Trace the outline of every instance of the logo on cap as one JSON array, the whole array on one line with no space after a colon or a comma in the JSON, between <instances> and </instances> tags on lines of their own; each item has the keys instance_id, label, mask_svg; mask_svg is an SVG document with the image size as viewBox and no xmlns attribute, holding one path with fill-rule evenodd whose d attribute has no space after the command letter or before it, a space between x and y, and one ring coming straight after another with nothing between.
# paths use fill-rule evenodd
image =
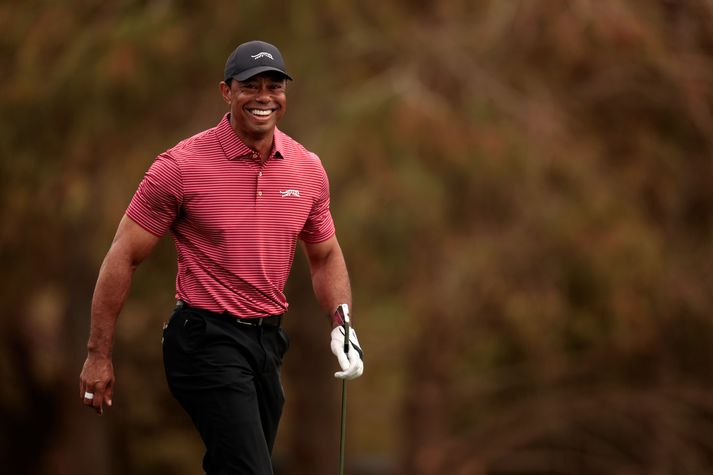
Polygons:
<instances>
[{"instance_id":1,"label":"logo on cap","mask_svg":"<svg viewBox=\"0 0 713 475\"><path fill-rule=\"evenodd\" d=\"M255 55L251 55L252 58L256 60L262 57L266 57L265 56L272 60L274 60L273 55L267 52L261 52Z\"/></svg>"}]
</instances>

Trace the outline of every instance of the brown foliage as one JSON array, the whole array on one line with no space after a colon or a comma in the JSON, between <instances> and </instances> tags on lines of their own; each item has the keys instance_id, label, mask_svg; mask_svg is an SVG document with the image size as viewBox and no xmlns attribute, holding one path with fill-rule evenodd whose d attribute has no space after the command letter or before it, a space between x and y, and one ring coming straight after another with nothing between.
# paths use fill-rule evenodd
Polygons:
<instances>
[{"instance_id":1,"label":"brown foliage","mask_svg":"<svg viewBox=\"0 0 713 475\"><path fill-rule=\"evenodd\" d=\"M296 81L289 87L290 109L281 127L320 155L331 177L333 211L354 282L356 326L366 350L366 376L350 385L349 460L355 468L419 474L540 473L709 473L713 456L712 325L713 127L713 9L703 0L578 0L395 2L265 2L113 1L98 3L75 0L62 3L32 1L0 6L0 70L5 78L0 90L1 216L0 252L7 271L0 287L8 311L0 326L0 398L0 458L11 473L194 473L201 454L198 439L162 383L158 331L172 303L173 251L166 242L140 270L118 328L116 358L118 377L116 407L101 421L79 410L75 384L83 356L91 290L98 266L132 192L153 157L182 138L216 123L223 110L216 89L227 53L240 41L259 37L280 45ZM331 361L310 292L299 259L288 293L293 306L288 320L295 337L287 364L288 408L277 455L294 474L332 471L336 454L338 386L331 381Z\"/></svg>"},{"instance_id":2,"label":"brown foliage","mask_svg":"<svg viewBox=\"0 0 713 475\"><path fill-rule=\"evenodd\" d=\"M711 148L708 117L712 103L710 10L702 2L662 2L645 6L613 2L543 2L507 6L488 1L473 22L488 46L475 52L457 90L478 87L449 104L488 112L459 122L462 137L473 137L470 162L445 172L459 153L442 140L438 164L427 171L444 189L438 200L423 198L439 210L426 214L434 220L419 231L424 257L408 285L411 316L423 331L413 340L404 424L410 438L403 452L403 473L707 473L711 466L710 425L711 265ZM424 122L420 126L440 138L453 131L453 123Z\"/></svg>"}]
</instances>

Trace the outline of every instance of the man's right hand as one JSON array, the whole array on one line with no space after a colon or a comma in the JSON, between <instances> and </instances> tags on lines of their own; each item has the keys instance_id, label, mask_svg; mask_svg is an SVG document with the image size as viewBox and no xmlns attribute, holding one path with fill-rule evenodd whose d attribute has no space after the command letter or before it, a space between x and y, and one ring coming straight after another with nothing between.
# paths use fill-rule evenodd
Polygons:
<instances>
[{"instance_id":1,"label":"man's right hand","mask_svg":"<svg viewBox=\"0 0 713 475\"><path fill-rule=\"evenodd\" d=\"M93 407L97 414L102 415L104 403L110 408L112 404L113 387L115 379L113 366L111 357L103 356L97 354L89 353L85 361L80 377L80 396L85 406Z\"/></svg>"}]
</instances>

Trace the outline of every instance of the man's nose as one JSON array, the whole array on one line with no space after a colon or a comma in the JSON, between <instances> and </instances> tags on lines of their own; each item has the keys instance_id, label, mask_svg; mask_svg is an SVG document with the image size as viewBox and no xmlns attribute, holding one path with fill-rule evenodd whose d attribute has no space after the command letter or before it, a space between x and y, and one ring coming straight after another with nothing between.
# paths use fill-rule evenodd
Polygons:
<instances>
[{"instance_id":1,"label":"man's nose","mask_svg":"<svg viewBox=\"0 0 713 475\"><path fill-rule=\"evenodd\" d=\"M263 85L259 87L257 94L257 100L262 101L269 101L270 99L270 95L268 87L265 85Z\"/></svg>"}]
</instances>

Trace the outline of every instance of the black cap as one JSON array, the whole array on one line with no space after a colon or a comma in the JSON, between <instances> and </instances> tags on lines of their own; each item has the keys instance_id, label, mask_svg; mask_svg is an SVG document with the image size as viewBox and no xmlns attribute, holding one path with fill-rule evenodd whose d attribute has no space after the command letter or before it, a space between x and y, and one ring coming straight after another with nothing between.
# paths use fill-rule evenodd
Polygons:
<instances>
[{"instance_id":1,"label":"black cap","mask_svg":"<svg viewBox=\"0 0 713 475\"><path fill-rule=\"evenodd\" d=\"M275 71L280 73L290 80L293 78L286 72L286 68L280 51L274 46L268 43L261 41L251 41L239 45L232 53L226 62L224 78L226 82L230 79L234 79L243 81L253 76L266 71Z\"/></svg>"}]
</instances>

